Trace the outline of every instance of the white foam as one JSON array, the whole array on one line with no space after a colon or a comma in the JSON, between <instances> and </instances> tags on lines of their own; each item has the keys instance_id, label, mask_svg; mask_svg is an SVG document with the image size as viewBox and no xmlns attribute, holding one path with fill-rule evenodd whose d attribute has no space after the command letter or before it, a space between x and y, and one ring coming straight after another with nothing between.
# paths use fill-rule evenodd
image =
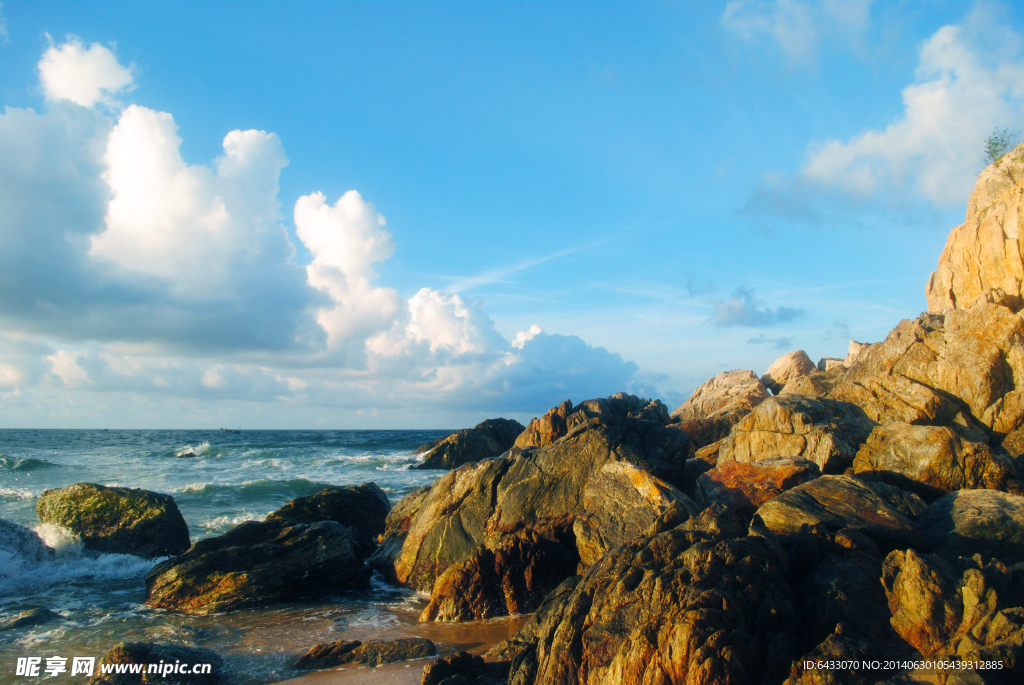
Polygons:
<instances>
[{"instance_id":1,"label":"white foam","mask_svg":"<svg viewBox=\"0 0 1024 685\"><path fill-rule=\"evenodd\" d=\"M243 512L242 514L232 517L222 516L206 521L201 522L197 525L208 530L221 530L241 524L248 521L261 521L265 519L266 514L256 514L248 512Z\"/></svg>"},{"instance_id":2,"label":"white foam","mask_svg":"<svg viewBox=\"0 0 1024 685\"><path fill-rule=\"evenodd\" d=\"M71 555L80 555L84 550L84 544L80 537L68 530L58 525L49 523L43 523L36 527L35 531L47 546L53 549L58 556Z\"/></svg>"},{"instance_id":3,"label":"white foam","mask_svg":"<svg viewBox=\"0 0 1024 685\"><path fill-rule=\"evenodd\" d=\"M23 489L0 487L0 497L16 499L30 499L36 496L33 492Z\"/></svg>"},{"instance_id":4,"label":"white foam","mask_svg":"<svg viewBox=\"0 0 1024 685\"><path fill-rule=\"evenodd\" d=\"M171 492L177 493L194 492L200 492L204 490L208 487L215 484L212 482L198 482L196 483L191 483L171 490Z\"/></svg>"},{"instance_id":5,"label":"white foam","mask_svg":"<svg viewBox=\"0 0 1024 685\"><path fill-rule=\"evenodd\" d=\"M186 445L174 453L178 457L192 457L205 456L211 452L211 445L207 442L203 442L195 446Z\"/></svg>"}]
</instances>

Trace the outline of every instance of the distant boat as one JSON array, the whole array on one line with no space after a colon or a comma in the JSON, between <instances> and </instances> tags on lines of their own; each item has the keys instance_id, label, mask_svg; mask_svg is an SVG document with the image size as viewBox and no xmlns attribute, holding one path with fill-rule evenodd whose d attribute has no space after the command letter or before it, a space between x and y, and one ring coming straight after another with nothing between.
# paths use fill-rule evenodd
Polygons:
<instances>
[{"instance_id":1,"label":"distant boat","mask_svg":"<svg viewBox=\"0 0 1024 685\"><path fill-rule=\"evenodd\" d=\"M236 434L241 432L241 430L239 429L233 429L221 428L220 430L223 432L228 433L232 433Z\"/></svg>"}]
</instances>

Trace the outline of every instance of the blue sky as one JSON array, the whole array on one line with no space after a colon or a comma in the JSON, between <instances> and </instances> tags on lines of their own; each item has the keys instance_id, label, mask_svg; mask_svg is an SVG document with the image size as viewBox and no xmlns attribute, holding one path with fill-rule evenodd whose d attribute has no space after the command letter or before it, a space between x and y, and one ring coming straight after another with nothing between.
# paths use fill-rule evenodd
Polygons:
<instances>
[{"instance_id":1,"label":"blue sky","mask_svg":"<svg viewBox=\"0 0 1024 685\"><path fill-rule=\"evenodd\" d=\"M740 0L700 3L116 3L6 2L0 14L0 373L0 424L9 427L460 427L497 414L527 419L554 404L627 390L678 404L705 379L731 368L763 369L787 350L804 349L813 357L844 356L849 340L878 341L899 321L925 309L924 286L951 228L960 222L991 131L1024 129L1024 58L1020 10L996 3L841 0Z\"/></svg>"}]
</instances>

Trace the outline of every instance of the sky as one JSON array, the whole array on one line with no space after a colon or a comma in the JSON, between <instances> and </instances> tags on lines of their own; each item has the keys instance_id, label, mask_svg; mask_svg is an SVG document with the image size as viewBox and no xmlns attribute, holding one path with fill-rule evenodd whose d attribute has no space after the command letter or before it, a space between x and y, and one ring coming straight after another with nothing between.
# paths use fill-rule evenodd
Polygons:
<instances>
[{"instance_id":1,"label":"sky","mask_svg":"<svg viewBox=\"0 0 1024 685\"><path fill-rule=\"evenodd\" d=\"M676 406L706 379L728 369L763 370L788 350L805 349L812 358L845 356L850 340L880 341L895 324L926 309L924 287L951 229L961 222L992 131L1024 129L1024 15L1010 3L909 0L762 0L558 3L68 2L3 0L0 14L0 428L461 428L498 415L525 421L556 404L628 391Z\"/></svg>"}]
</instances>

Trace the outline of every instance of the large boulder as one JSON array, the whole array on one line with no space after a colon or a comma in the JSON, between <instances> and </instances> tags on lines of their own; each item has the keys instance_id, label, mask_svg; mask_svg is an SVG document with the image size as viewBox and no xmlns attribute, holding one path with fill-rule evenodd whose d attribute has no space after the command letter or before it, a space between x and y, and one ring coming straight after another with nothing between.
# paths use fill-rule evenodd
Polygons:
<instances>
[{"instance_id":1,"label":"large boulder","mask_svg":"<svg viewBox=\"0 0 1024 685\"><path fill-rule=\"evenodd\" d=\"M147 606L197 614L206 614L327 595L366 586L371 574L362 561L360 544L353 530L334 521L297 523L284 519L246 522L222 535L201 540L185 553L156 565L146 574Z\"/></svg>"},{"instance_id":2,"label":"large boulder","mask_svg":"<svg viewBox=\"0 0 1024 685\"><path fill-rule=\"evenodd\" d=\"M919 522L925 533L928 551L950 559L980 554L986 559L996 557L1008 564L1024 562L1024 497L993 490L961 490L944 496L935 501L920 515Z\"/></svg>"},{"instance_id":3,"label":"large boulder","mask_svg":"<svg viewBox=\"0 0 1024 685\"><path fill-rule=\"evenodd\" d=\"M89 483L79 483L68 487L43 491L37 503L37 514L42 523L60 526L81 538L86 549L109 553L130 554L149 558L178 555L187 550L190 544L188 527L173 498L169 495L138 489L111 487Z\"/></svg>"},{"instance_id":4,"label":"large boulder","mask_svg":"<svg viewBox=\"0 0 1024 685\"><path fill-rule=\"evenodd\" d=\"M45 608L37 608L20 612L12 616L0 619L0 631L11 630L42 625L65 619L62 615Z\"/></svg>"},{"instance_id":5,"label":"large boulder","mask_svg":"<svg viewBox=\"0 0 1024 685\"><path fill-rule=\"evenodd\" d=\"M671 417L677 421L712 418L737 413L744 415L769 396L764 384L751 370L734 370L721 373L698 387L687 401L682 404L671 413Z\"/></svg>"},{"instance_id":6,"label":"large boulder","mask_svg":"<svg viewBox=\"0 0 1024 685\"><path fill-rule=\"evenodd\" d=\"M876 427L858 452L853 464L854 472L868 474L909 489L931 499L955 490L983 488L1019 490L1015 465L1009 457L992 449L982 434L955 424L951 426L927 426L897 422Z\"/></svg>"},{"instance_id":7,"label":"large boulder","mask_svg":"<svg viewBox=\"0 0 1024 685\"><path fill-rule=\"evenodd\" d=\"M515 447L524 448L534 446L538 447L552 444L568 432L566 423L568 418L573 412L573 404L570 400L566 400L560 404L550 409L541 417L532 419L527 427L516 439L514 443Z\"/></svg>"},{"instance_id":8,"label":"large boulder","mask_svg":"<svg viewBox=\"0 0 1024 685\"><path fill-rule=\"evenodd\" d=\"M105 652L97 663L94 676L88 681L88 685L153 685L158 683L168 685L217 685L225 679L224 660L211 650L175 644L146 642L122 642ZM141 664L145 665L141 673L102 673L102 665ZM187 673L173 673L179 663L189 666ZM159 672L150 672L149 664L161 664ZM198 665L198 672L192 672Z\"/></svg>"},{"instance_id":9,"label":"large boulder","mask_svg":"<svg viewBox=\"0 0 1024 685\"><path fill-rule=\"evenodd\" d=\"M546 446L555 442L571 432L577 427L595 418L632 418L657 422L663 425L669 423L670 419L666 408L660 400L651 400L620 392L606 398L593 399L584 401L575 406L568 400L550 410L542 417L531 420L530 424L516 439L514 446L521 448Z\"/></svg>"},{"instance_id":10,"label":"large boulder","mask_svg":"<svg viewBox=\"0 0 1024 685\"><path fill-rule=\"evenodd\" d=\"M384 533L386 519L390 511L390 505L386 494L374 483L370 482L357 486L331 487L312 495L295 499L268 515L267 520L281 520L296 523L313 523L321 521L333 521L355 530L357 539L368 555L375 549L377 537Z\"/></svg>"},{"instance_id":11,"label":"large boulder","mask_svg":"<svg viewBox=\"0 0 1024 685\"><path fill-rule=\"evenodd\" d=\"M589 481L584 491L582 509L572 526L579 555L581 571L593 564L608 551L638 537L664 513L673 502L680 502L695 514L700 508L679 490L637 466L626 462L609 462Z\"/></svg>"},{"instance_id":12,"label":"large boulder","mask_svg":"<svg viewBox=\"0 0 1024 685\"><path fill-rule=\"evenodd\" d=\"M870 434L875 424L856 405L823 398L792 394L769 398L761 403L735 426L729 436L722 440L718 448L717 464L730 460L745 462L754 462L773 457L799 457L815 462L823 473L842 473L852 462L860 446Z\"/></svg>"},{"instance_id":13,"label":"large boulder","mask_svg":"<svg viewBox=\"0 0 1024 685\"><path fill-rule=\"evenodd\" d=\"M735 511L745 514L751 514L764 503L791 488L819 477L821 472L817 464L809 460L790 457L777 457L749 463L726 461L704 473L697 479L696 496L699 502L706 505L716 501Z\"/></svg>"},{"instance_id":14,"label":"large boulder","mask_svg":"<svg viewBox=\"0 0 1024 685\"><path fill-rule=\"evenodd\" d=\"M761 377L762 384L774 394L778 395L789 382L799 377L806 376L818 369L803 349L788 353L776 360Z\"/></svg>"},{"instance_id":15,"label":"large boulder","mask_svg":"<svg viewBox=\"0 0 1024 685\"><path fill-rule=\"evenodd\" d=\"M1024 212L1024 144L986 168L980 175L968 203L965 223L953 229L926 288L929 311L935 313L952 308L967 309L980 300L1002 304L1014 311L1024 308L1021 286L1024 275L1024 234L1020 220Z\"/></svg>"},{"instance_id":16,"label":"large boulder","mask_svg":"<svg viewBox=\"0 0 1024 685\"><path fill-rule=\"evenodd\" d=\"M924 534L920 526L895 504L889 501L872 487L851 476L822 476L787 491L763 504L756 512L768 529L780 536L798 535L803 529L823 528L832 531L848 528L859 530L887 551L894 548L920 547L924 542Z\"/></svg>"},{"instance_id":17,"label":"large boulder","mask_svg":"<svg viewBox=\"0 0 1024 685\"><path fill-rule=\"evenodd\" d=\"M513 446L516 439L525 429L518 421L508 419L498 418L484 421L472 428L458 431L434 443L424 454L423 462L412 467L418 469L451 469L465 464L500 455Z\"/></svg>"},{"instance_id":18,"label":"large boulder","mask_svg":"<svg viewBox=\"0 0 1024 685\"><path fill-rule=\"evenodd\" d=\"M784 553L767 538L748 534L743 520L718 505L713 505L700 514L664 531L653 525L653 537L642 537L607 554L553 607L547 608L542 624L531 628L537 637L515 651L509 682L517 685L625 683L686 683L699 684L780 682L795 654L792 633L797 626L792 594L784 576Z\"/></svg>"},{"instance_id":19,"label":"large boulder","mask_svg":"<svg viewBox=\"0 0 1024 685\"><path fill-rule=\"evenodd\" d=\"M295 663L294 668L301 670L324 669L346 664L364 664L371 667L412 659L428 657L436 654L436 647L431 640L424 638L403 638L394 640L361 642L357 640L349 641L339 641L319 644L313 647Z\"/></svg>"}]
</instances>

